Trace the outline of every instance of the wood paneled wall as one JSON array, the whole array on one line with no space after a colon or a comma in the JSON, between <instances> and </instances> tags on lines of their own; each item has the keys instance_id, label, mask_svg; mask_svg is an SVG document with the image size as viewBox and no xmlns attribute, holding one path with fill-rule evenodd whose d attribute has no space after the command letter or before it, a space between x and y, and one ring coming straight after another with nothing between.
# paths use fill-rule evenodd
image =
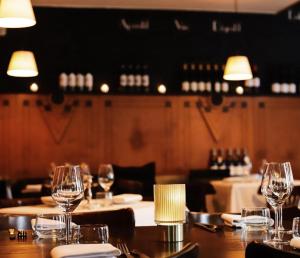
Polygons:
<instances>
[{"instance_id":1,"label":"wood paneled wall","mask_svg":"<svg viewBox=\"0 0 300 258\"><path fill-rule=\"evenodd\" d=\"M50 97L45 95L18 95L0 95L0 141L1 151L0 166L1 176L10 178L33 177L47 176L50 162L61 164L67 161L74 163L87 162L91 167L92 171L96 171L99 163L106 162L122 165L141 165L150 161L156 161L158 174L186 174L191 169L207 167L209 151L212 147L228 148L243 147L247 148L254 163L254 169L258 167L263 158L270 160L290 160L293 166L295 177L300 177L300 161L298 157L300 153L300 103L299 98L278 97L226 97L220 107L211 106L209 98L192 96L103 96L71 95L65 96L64 104L58 105L51 103Z\"/></svg>"}]
</instances>

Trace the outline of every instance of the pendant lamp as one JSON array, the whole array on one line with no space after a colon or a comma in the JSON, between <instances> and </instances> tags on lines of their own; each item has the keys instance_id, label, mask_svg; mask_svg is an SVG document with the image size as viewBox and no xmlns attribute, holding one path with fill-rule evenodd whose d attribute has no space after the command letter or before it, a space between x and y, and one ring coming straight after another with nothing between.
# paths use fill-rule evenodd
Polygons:
<instances>
[{"instance_id":1,"label":"pendant lamp","mask_svg":"<svg viewBox=\"0 0 300 258\"><path fill-rule=\"evenodd\" d=\"M225 68L223 77L225 80L234 81L239 81L252 79L253 77L251 69L248 58L245 56L238 55L236 56L230 56L227 60Z\"/></svg>"},{"instance_id":2,"label":"pendant lamp","mask_svg":"<svg viewBox=\"0 0 300 258\"><path fill-rule=\"evenodd\" d=\"M34 77L38 75L38 71L35 59L33 52L29 51L15 51L12 55L8 68L7 73L9 76L18 77Z\"/></svg>"},{"instance_id":3,"label":"pendant lamp","mask_svg":"<svg viewBox=\"0 0 300 258\"><path fill-rule=\"evenodd\" d=\"M36 24L36 21L32 5L30 0L1 0L0 5L0 27L7 28L21 28L33 26Z\"/></svg>"}]
</instances>

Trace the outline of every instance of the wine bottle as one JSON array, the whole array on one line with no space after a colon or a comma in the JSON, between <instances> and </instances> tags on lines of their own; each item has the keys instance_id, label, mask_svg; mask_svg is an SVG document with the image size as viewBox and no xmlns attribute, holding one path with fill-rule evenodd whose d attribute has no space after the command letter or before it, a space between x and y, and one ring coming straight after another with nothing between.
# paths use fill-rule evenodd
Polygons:
<instances>
[{"instance_id":1,"label":"wine bottle","mask_svg":"<svg viewBox=\"0 0 300 258\"><path fill-rule=\"evenodd\" d=\"M181 88L182 92L188 93L186 92L188 92L190 88L190 84L188 78L188 64L186 63L185 62L182 66L182 77Z\"/></svg>"},{"instance_id":2,"label":"wine bottle","mask_svg":"<svg viewBox=\"0 0 300 258\"><path fill-rule=\"evenodd\" d=\"M210 152L209 164L209 168L212 170L216 170L218 169L217 154L217 150L213 148Z\"/></svg>"},{"instance_id":3,"label":"wine bottle","mask_svg":"<svg viewBox=\"0 0 300 258\"><path fill-rule=\"evenodd\" d=\"M128 67L128 76L127 74L128 82L129 92L132 92L130 93L134 92L135 78L133 69L133 65L130 64Z\"/></svg>"},{"instance_id":4,"label":"wine bottle","mask_svg":"<svg viewBox=\"0 0 300 258\"><path fill-rule=\"evenodd\" d=\"M136 65L135 70L135 82L136 92L140 93L142 90L141 91L142 81L141 67L140 65Z\"/></svg>"},{"instance_id":5,"label":"wine bottle","mask_svg":"<svg viewBox=\"0 0 300 258\"><path fill-rule=\"evenodd\" d=\"M230 89L229 88L229 83L223 79L224 72L225 68L225 66L226 65L222 64L221 69L221 77L222 81L221 85L222 93L224 94L228 94Z\"/></svg>"},{"instance_id":6,"label":"wine bottle","mask_svg":"<svg viewBox=\"0 0 300 258\"><path fill-rule=\"evenodd\" d=\"M121 92L126 92L126 88L128 85L128 80L126 72L126 67L123 63L120 68L119 83L119 88Z\"/></svg>"},{"instance_id":7,"label":"wine bottle","mask_svg":"<svg viewBox=\"0 0 300 258\"><path fill-rule=\"evenodd\" d=\"M259 66L255 65L253 67L253 84L254 94L258 95L260 92L261 81L259 76L258 73L258 67Z\"/></svg>"},{"instance_id":8,"label":"wine bottle","mask_svg":"<svg viewBox=\"0 0 300 258\"><path fill-rule=\"evenodd\" d=\"M150 89L150 79L149 70L147 65L143 65L142 70L142 85L144 90L142 90L146 93L149 93Z\"/></svg>"},{"instance_id":9,"label":"wine bottle","mask_svg":"<svg viewBox=\"0 0 300 258\"><path fill-rule=\"evenodd\" d=\"M224 160L223 151L222 149L218 149L217 156L217 160L218 168L222 170L226 169L225 163Z\"/></svg>"},{"instance_id":10,"label":"wine bottle","mask_svg":"<svg viewBox=\"0 0 300 258\"><path fill-rule=\"evenodd\" d=\"M214 92L218 94L221 92L221 87L220 78L221 80L220 75L219 68L218 64L214 64L213 68L214 66Z\"/></svg>"},{"instance_id":11,"label":"wine bottle","mask_svg":"<svg viewBox=\"0 0 300 258\"><path fill-rule=\"evenodd\" d=\"M204 93L206 88L205 85L204 70L204 68L203 64L198 64L198 90L200 93Z\"/></svg>"},{"instance_id":12,"label":"wine bottle","mask_svg":"<svg viewBox=\"0 0 300 258\"><path fill-rule=\"evenodd\" d=\"M206 92L209 93L212 91L212 83L211 78L212 80L211 71L212 71L211 66L210 64L206 64L206 79L205 84Z\"/></svg>"},{"instance_id":13,"label":"wine bottle","mask_svg":"<svg viewBox=\"0 0 300 258\"><path fill-rule=\"evenodd\" d=\"M196 93L198 88L197 77L196 66L193 62L190 66L190 80L191 78L190 85L190 90L195 93L195 91Z\"/></svg>"}]
</instances>

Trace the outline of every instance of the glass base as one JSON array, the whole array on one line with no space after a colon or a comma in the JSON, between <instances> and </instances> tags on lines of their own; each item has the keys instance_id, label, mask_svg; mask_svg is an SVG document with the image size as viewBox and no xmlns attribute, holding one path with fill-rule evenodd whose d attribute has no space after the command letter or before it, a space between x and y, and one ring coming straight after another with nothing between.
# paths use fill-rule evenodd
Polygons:
<instances>
[{"instance_id":1,"label":"glass base","mask_svg":"<svg viewBox=\"0 0 300 258\"><path fill-rule=\"evenodd\" d=\"M277 239L270 239L272 240L267 240L263 241L263 243L271 246L277 248L282 249L282 246L285 245L289 245L290 243L291 242L287 240Z\"/></svg>"}]
</instances>

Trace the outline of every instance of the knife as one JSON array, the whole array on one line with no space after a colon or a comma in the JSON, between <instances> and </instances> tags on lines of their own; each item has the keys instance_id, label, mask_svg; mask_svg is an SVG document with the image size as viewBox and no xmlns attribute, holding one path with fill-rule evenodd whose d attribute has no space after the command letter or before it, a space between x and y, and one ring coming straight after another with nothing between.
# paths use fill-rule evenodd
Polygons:
<instances>
[{"instance_id":1,"label":"knife","mask_svg":"<svg viewBox=\"0 0 300 258\"><path fill-rule=\"evenodd\" d=\"M221 226L213 224L205 224L197 222L193 223L197 226L198 226L210 232L216 233L217 231L221 230Z\"/></svg>"}]
</instances>

